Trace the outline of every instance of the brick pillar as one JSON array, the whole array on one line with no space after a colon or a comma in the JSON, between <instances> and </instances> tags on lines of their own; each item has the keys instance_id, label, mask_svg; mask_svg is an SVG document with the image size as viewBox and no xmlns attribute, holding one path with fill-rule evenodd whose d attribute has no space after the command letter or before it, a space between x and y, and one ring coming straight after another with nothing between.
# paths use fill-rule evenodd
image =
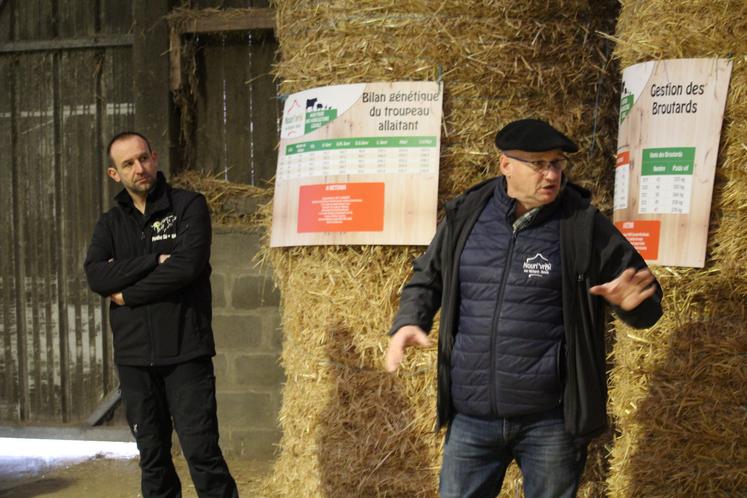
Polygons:
<instances>
[{"instance_id":1,"label":"brick pillar","mask_svg":"<svg viewBox=\"0 0 747 498\"><path fill-rule=\"evenodd\" d=\"M259 233L216 228L213 232L212 253L213 326L217 352L214 362L216 371L218 408L222 448L225 453L260 459L271 459L280 437L280 429L277 421L281 400L281 384L284 380L284 373L279 364L281 348L281 336L278 292L274 287L270 272L257 269L252 259L259 249Z\"/></svg>"}]
</instances>

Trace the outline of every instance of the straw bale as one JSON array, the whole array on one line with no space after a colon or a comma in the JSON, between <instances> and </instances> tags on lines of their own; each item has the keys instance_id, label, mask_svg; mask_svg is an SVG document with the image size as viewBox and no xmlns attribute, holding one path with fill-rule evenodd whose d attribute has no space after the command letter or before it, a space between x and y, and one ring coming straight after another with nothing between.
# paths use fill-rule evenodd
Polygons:
<instances>
[{"instance_id":1,"label":"straw bale","mask_svg":"<svg viewBox=\"0 0 747 498\"><path fill-rule=\"evenodd\" d=\"M747 98L747 4L743 1L623 1L615 36L617 43L615 54L622 67L652 59L700 57L731 57L734 64L721 136L705 269L657 268L657 272L667 294L665 315L655 327L642 333L617 324L618 340L614 349L615 360L610 397L618 431L612 455L608 484L611 496L747 496L747 434L744 430L747 413L743 387L747 381L747 310L744 303L747 287L744 270L747 259L747 166Z\"/></svg>"},{"instance_id":2,"label":"straw bale","mask_svg":"<svg viewBox=\"0 0 747 498\"><path fill-rule=\"evenodd\" d=\"M528 116L545 118L577 139L586 151L574 160L573 178L594 189L602 206L610 206L618 78L599 31L612 31L616 2L472 0L457 2L425 0L331 0L276 0L277 34L281 56L274 70L283 94L330 84L443 78L444 106L439 194L440 204L476 182L496 174L493 136L500 127L516 118ZM287 374L280 417L283 434L273 474L264 485L270 496L436 496L442 434L435 434L435 347L409 352L397 376L384 374L381 363L387 343L386 332L396 309L400 288L409 276L412 259L424 250L420 247L329 246L264 249L262 260L271 265L281 293L284 338L282 362ZM587 483L580 496L604 495L607 450L603 440L588 458ZM520 496L520 476L514 467L506 477L503 496ZM272 209L265 205L261 221L269 228Z\"/></svg>"},{"instance_id":3,"label":"straw bale","mask_svg":"<svg viewBox=\"0 0 747 498\"><path fill-rule=\"evenodd\" d=\"M435 483L432 461L436 458L440 443L433 432L434 368L431 351L423 351L408 358L407 380L385 374L380 366L383 353L381 335L388 326L385 319L393 313L393 295L371 291L380 288L394 293L404 279L413 251L389 251L381 247L338 247L334 248L300 248L270 253L278 280L283 282L283 319L286 335L282 358L288 377L284 392L280 418L284 431L283 448L273 480L279 496L379 496L384 489L390 496L428 496ZM424 474L430 478L430 485L423 486L423 477L411 478Z\"/></svg>"},{"instance_id":4,"label":"straw bale","mask_svg":"<svg viewBox=\"0 0 747 498\"><path fill-rule=\"evenodd\" d=\"M656 326L644 333L619 325L618 330L611 393L619 433L613 449L609 486L611 496L741 496L747 494L747 434L744 429L747 418L744 387L747 382L747 337L744 324L747 309L742 297L747 290L747 279L723 279L717 272L691 280L695 271L689 271L677 276L659 275L671 296L668 300L668 312Z\"/></svg>"},{"instance_id":5,"label":"straw bale","mask_svg":"<svg viewBox=\"0 0 747 498\"><path fill-rule=\"evenodd\" d=\"M257 206L268 201L272 194L270 189L231 182L222 179L215 175L209 175L201 171L185 170L180 172L170 179L171 185L199 192L205 195L211 215L213 225L238 229L244 229L260 226L261 222L258 218Z\"/></svg>"}]
</instances>

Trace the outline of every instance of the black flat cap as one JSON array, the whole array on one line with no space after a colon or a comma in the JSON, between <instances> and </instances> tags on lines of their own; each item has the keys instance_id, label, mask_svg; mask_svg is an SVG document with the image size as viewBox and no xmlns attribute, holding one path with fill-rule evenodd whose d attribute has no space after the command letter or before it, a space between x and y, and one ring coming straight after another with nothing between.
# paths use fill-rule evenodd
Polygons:
<instances>
[{"instance_id":1,"label":"black flat cap","mask_svg":"<svg viewBox=\"0 0 747 498\"><path fill-rule=\"evenodd\" d=\"M558 149L568 153L578 152L578 146L569 138L546 122L538 119L521 119L508 124L495 135L495 144L499 150L521 150L531 152L541 152Z\"/></svg>"}]
</instances>

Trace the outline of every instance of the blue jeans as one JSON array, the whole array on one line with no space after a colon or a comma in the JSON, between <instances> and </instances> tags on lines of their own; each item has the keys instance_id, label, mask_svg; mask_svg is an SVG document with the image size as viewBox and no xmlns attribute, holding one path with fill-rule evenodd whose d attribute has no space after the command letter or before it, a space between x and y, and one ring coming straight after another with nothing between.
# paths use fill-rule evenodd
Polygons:
<instances>
[{"instance_id":1,"label":"blue jeans","mask_svg":"<svg viewBox=\"0 0 747 498\"><path fill-rule=\"evenodd\" d=\"M587 445L585 441L577 441L565 431L562 410L558 408L547 412L531 415L490 420L480 419L461 414L456 415L447 431L440 480L440 497L445 498L495 498L500 491L506 470L512 460L516 459L523 476L525 498L547 498L575 497L586 460Z\"/></svg>"}]
</instances>

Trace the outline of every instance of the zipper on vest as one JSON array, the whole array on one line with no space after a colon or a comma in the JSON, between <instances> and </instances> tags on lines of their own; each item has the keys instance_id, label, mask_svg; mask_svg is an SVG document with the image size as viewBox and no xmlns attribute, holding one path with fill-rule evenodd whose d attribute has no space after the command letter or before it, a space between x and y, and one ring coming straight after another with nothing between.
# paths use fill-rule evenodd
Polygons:
<instances>
[{"instance_id":1,"label":"zipper on vest","mask_svg":"<svg viewBox=\"0 0 747 498\"><path fill-rule=\"evenodd\" d=\"M580 425L578 406L579 395L578 390L576 366L576 339L575 335L581 326L577 324L575 329L571 331L573 333L567 334L567 357L566 361L567 371L567 378L564 399L567 405L564 409L566 416L566 428L571 427L574 434L580 433ZM571 308L572 312L576 312L579 307L583 306L583 299L584 285L586 277L584 273L577 274L576 292L572 299L576 300L572 304Z\"/></svg>"},{"instance_id":2,"label":"zipper on vest","mask_svg":"<svg viewBox=\"0 0 747 498\"><path fill-rule=\"evenodd\" d=\"M495 372L496 364L495 344L497 339L500 310L502 306L503 296L508 276L510 272L510 267L515 243L518 231L514 230L510 239L500 285L497 297L491 329L490 354L490 370L489 377L490 405L491 415L496 418L498 414L496 395L496 387Z\"/></svg>"}]
</instances>

